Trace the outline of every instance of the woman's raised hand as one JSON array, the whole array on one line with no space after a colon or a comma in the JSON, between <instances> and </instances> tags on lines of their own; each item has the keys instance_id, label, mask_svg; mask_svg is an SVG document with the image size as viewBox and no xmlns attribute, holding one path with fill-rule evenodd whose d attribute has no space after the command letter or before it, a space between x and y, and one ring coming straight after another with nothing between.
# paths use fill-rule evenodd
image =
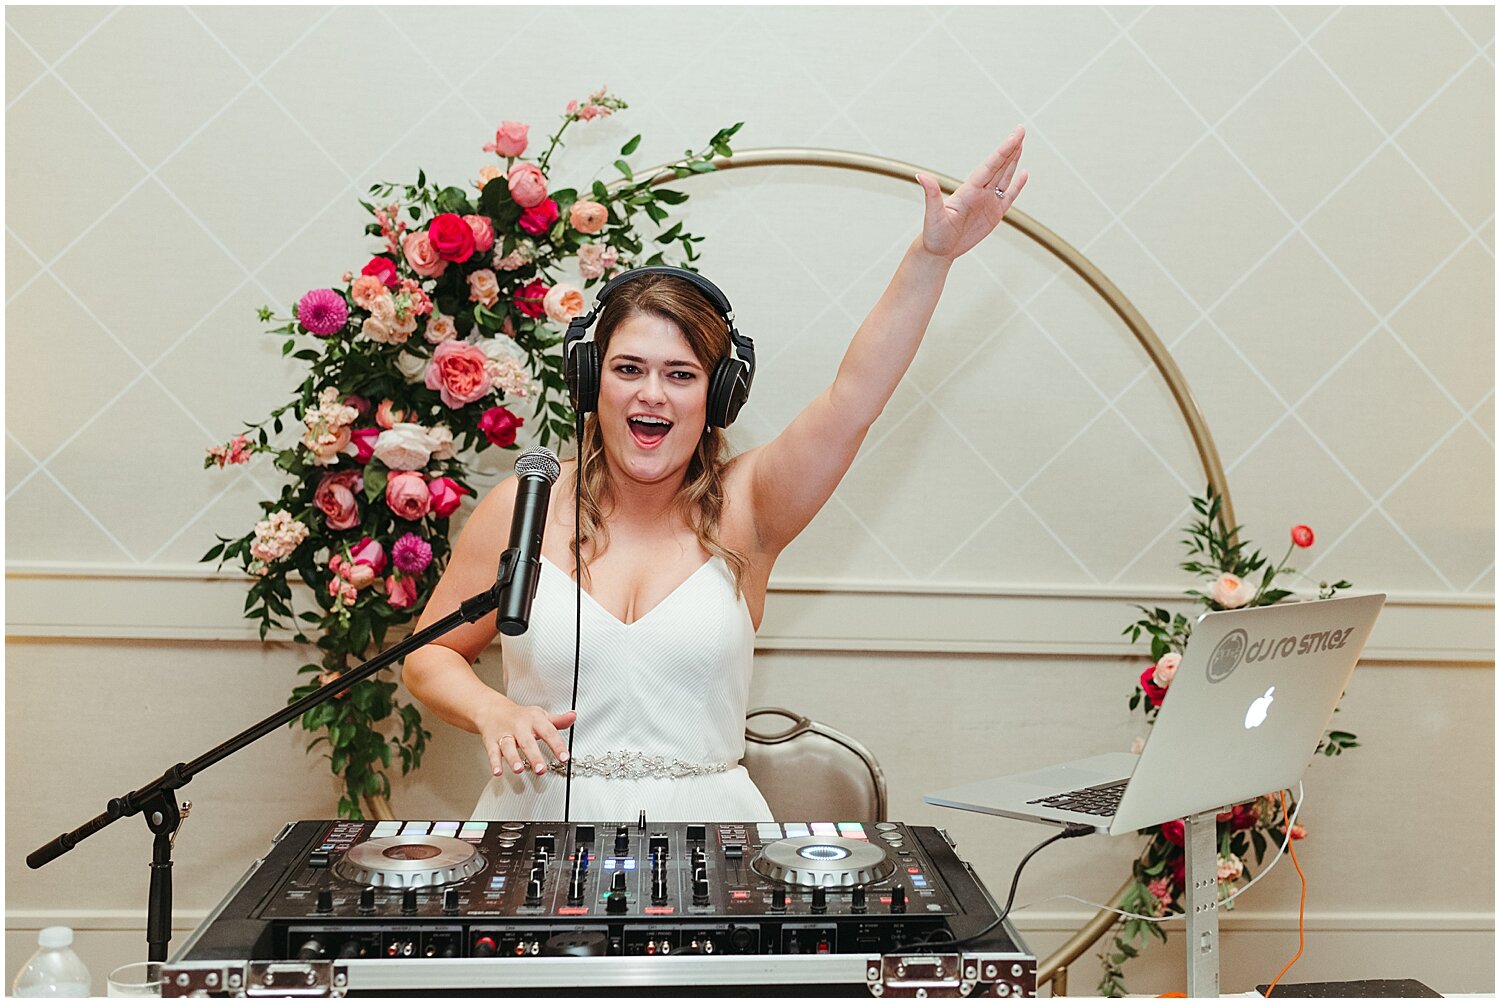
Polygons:
<instances>
[{"instance_id":1,"label":"woman's raised hand","mask_svg":"<svg viewBox=\"0 0 1500 1003\"><path fill-rule=\"evenodd\" d=\"M569 756L566 742L560 730L573 726L577 716L575 710L552 714L540 706L521 706L496 693L495 702L478 720L480 736L494 775L499 777L507 766L514 773L522 773L529 766L538 775L546 773L548 758L542 753L541 743L546 743L557 763L567 763Z\"/></svg>"},{"instance_id":2,"label":"woman's raised hand","mask_svg":"<svg viewBox=\"0 0 1500 1003\"><path fill-rule=\"evenodd\" d=\"M922 241L923 248L928 252L952 260L968 251L992 232L1025 186L1029 174L1025 170L1017 171L1024 138L1024 128L1019 125L981 165L974 169L962 185L945 200L937 181L920 173L916 177L926 196Z\"/></svg>"}]
</instances>

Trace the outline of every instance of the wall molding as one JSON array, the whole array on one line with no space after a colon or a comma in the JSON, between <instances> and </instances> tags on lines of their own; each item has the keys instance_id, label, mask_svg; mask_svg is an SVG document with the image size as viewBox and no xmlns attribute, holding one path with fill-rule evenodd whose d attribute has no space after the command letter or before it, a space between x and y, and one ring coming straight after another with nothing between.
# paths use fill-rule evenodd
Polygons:
<instances>
[{"instance_id":1,"label":"wall molding","mask_svg":"<svg viewBox=\"0 0 1500 1003\"><path fill-rule=\"evenodd\" d=\"M756 649L868 653L1016 655L1115 658L1135 651L1120 634L1135 602L1184 611L1189 606L1179 591L1163 587L1079 587L774 579ZM10 563L6 570L6 639L131 640L260 643L257 627L242 616L246 578L239 573L206 572L199 567L143 567L74 563ZM1494 595L1392 594L1365 652L1368 661L1493 668L1495 644ZM268 639L289 642L290 632L272 632ZM303 594L303 608L311 608L311 597Z\"/></svg>"}]
</instances>

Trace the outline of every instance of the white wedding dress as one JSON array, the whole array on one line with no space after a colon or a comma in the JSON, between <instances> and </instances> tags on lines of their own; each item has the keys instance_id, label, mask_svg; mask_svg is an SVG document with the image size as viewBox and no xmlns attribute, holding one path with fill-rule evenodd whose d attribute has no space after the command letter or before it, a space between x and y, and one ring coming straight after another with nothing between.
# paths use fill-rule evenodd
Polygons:
<instances>
[{"instance_id":1,"label":"white wedding dress","mask_svg":"<svg viewBox=\"0 0 1500 1003\"><path fill-rule=\"evenodd\" d=\"M573 820L632 821L644 810L649 821L771 821L770 808L741 765L755 633L744 597L735 594L732 572L717 555L702 565L669 595L633 623L625 624L585 592L582 597L581 652L570 815ZM502 639L504 693L513 701L558 713L568 709L573 687L575 582L545 557L527 632ZM472 815L481 820L562 820L566 778L559 772L513 774L508 768L485 787Z\"/></svg>"}]
</instances>

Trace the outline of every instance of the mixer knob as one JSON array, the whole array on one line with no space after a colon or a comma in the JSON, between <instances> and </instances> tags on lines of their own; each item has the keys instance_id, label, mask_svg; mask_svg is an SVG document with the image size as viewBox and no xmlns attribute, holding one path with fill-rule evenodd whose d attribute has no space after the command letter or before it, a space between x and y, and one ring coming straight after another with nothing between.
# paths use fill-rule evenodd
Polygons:
<instances>
[{"instance_id":1,"label":"mixer knob","mask_svg":"<svg viewBox=\"0 0 1500 1003\"><path fill-rule=\"evenodd\" d=\"M814 914L823 914L827 912L828 908L828 898L826 889L820 886L813 889L811 897L811 912Z\"/></svg>"},{"instance_id":2,"label":"mixer knob","mask_svg":"<svg viewBox=\"0 0 1500 1003\"><path fill-rule=\"evenodd\" d=\"M617 827L614 844L614 851L616 855L623 855L628 851L629 845L629 831L627 826L623 825Z\"/></svg>"},{"instance_id":3,"label":"mixer knob","mask_svg":"<svg viewBox=\"0 0 1500 1003\"><path fill-rule=\"evenodd\" d=\"M583 889L584 883L582 873L576 871L570 882L568 894L568 904L575 906L581 904L583 897Z\"/></svg>"},{"instance_id":4,"label":"mixer knob","mask_svg":"<svg viewBox=\"0 0 1500 1003\"><path fill-rule=\"evenodd\" d=\"M628 899L623 891L616 890L611 892L606 900L606 908L608 913L613 914L625 913L628 908Z\"/></svg>"},{"instance_id":5,"label":"mixer knob","mask_svg":"<svg viewBox=\"0 0 1500 1003\"><path fill-rule=\"evenodd\" d=\"M541 903L541 896L542 884L540 880L533 879L528 882L525 901L525 905L530 906L539 906Z\"/></svg>"},{"instance_id":6,"label":"mixer knob","mask_svg":"<svg viewBox=\"0 0 1500 1003\"><path fill-rule=\"evenodd\" d=\"M418 907L416 888L408 888L403 891L401 910L403 915L415 915Z\"/></svg>"},{"instance_id":7,"label":"mixer knob","mask_svg":"<svg viewBox=\"0 0 1500 1003\"><path fill-rule=\"evenodd\" d=\"M778 886L773 888L771 910L774 912L784 912L787 907L787 893L784 887Z\"/></svg>"},{"instance_id":8,"label":"mixer knob","mask_svg":"<svg viewBox=\"0 0 1500 1003\"><path fill-rule=\"evenodd\" d=\"M375 890L373 886L366 886L361 890L359 900L358 911L362 914L372 914L375 910Z\"/></svg>"},{"instance_id":9,"label":"mixer knob","mask_svg":"<svg viewBox=\"0 0 1500 1003\"><path fill-rule=\"evenodd\" d=\"M901 884L897 884L893 886L891 894L890 913L902 913L906 912L907 900L905 886Z\"/></svg>"},{"instance_id":10,"label":"mixer knob","mask_svg":"<svg viewBox=\"0 0 1500 1003\"><path fill-rule=\"evenodd\" d=\"M316 912L323 914L327 914L332 912L333 904L331 890L324 889L318 892L317 897Z\"/></svg>"},{"instance_id":11,"label":"mixer knob","mask_svg":"<svg viewBox=\"0 0 1500 1003\"><path fill-rule=\"evenodd\" d=\"M700 867L706 867L706 853L702 846L693 848L691 859L692 866L695 870Z\"/></svg>"},{"instance_id":12,"label":"mixer knob","mask_svg":"<svg viewBox=\"0 0 1500 1003\"><path fill-rule=\"evenodd\" d=\"M851 912L857 914L864 914L867 910L867 894L864 886L855 886L852 891L851 896Z\"/></svg>"},{"instance_id":13,"label":"mixer knob","mask_svg":"<svg viewBox=\"0 0 1500 1003\"><path fill-rule=\"evenodd\" d=\"M614 873L611 888L612 892L616 892L623 893L626 888L626 877L622 870Z\"/></svg>"},{"instance_id":14,"label":"mixer knob","mask_svg":"<svg viewBox=\"0 0 1500 1003\"><path fill-rule=\"evenodd\" d=\"M497 951L497 945L494 939L488 936L482 936L475 941L472 952L472 957L492 957L496 955Z\"/></svg>"},{"instance_id":15,"label":"mixer knob","mask_svg":"<svg viewBox=\"0 0 1500 1003\"><path fill-rule=\"evenodd\" d=\"M705 868L700 867L695 870L692 885L693 899L694 905L709 905L709 887Z\"/></svg>"},{"instance_id":16,"label":"mixer knob","mask_svg":"<svg viewBox=\"0 0 1500 1003\"><path fill-rule=\"evenodd\" d=\"M458 913L459 909L459 896L457 887L450 887L444 890L443 899L443 912L448 915L454 915Z\"/></svg>"},{"instance_id":17,"label":"mixer knob","mask_svg":"<svg viewBox=\"0 0 1500 1003\"><path fill-rule=\"evenodd\" d=\"M540 882L545 879L545 865L541 864L534 864L530 873L530 880Z\"/></svg>"}]
</instances>

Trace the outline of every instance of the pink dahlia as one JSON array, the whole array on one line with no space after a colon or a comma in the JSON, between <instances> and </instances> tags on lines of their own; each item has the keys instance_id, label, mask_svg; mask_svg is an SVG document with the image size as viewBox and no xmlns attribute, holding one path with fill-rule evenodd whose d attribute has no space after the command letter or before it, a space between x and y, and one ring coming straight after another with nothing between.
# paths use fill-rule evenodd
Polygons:
<instances>
[{"instance_id":1,"label":"pink dahlia","mask_svg":"<svg viewBox=\"0 0 1500 1003\"><path fill-rule=\"evenodd\" d=\"M321 337L331 336L342 330L349 317L348 307L343 297L332 289L314 289L305 294L298 304L298 321L308 332Z\"/></svg>"},{"instance_id":2,"label":"pink dahlia","mask_svg":"<svg viewBox=\"0 0 1500 1003\"><path fill-rule=\"evenodd\" d=\"M396 568L405 573L414 575L419 574L429 566L433 557L431 546L419 536L408 532L397 540L392 547L392 560Z\"/></svg>"}]
</instances>

